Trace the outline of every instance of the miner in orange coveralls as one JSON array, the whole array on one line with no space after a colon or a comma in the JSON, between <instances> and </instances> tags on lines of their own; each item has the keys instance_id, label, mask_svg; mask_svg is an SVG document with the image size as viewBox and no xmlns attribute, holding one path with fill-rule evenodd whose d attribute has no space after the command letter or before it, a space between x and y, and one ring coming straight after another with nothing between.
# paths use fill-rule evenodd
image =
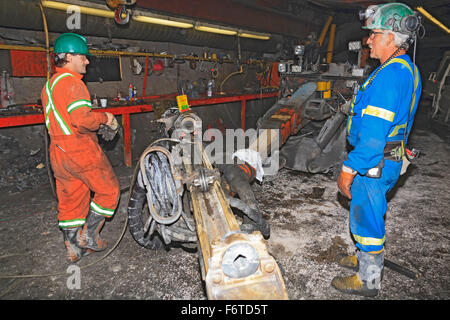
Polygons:
<instances>
[{"instance_id":1,"label":"miner in orange coveralls","mask_svg":"<svg viewBox=\"0 0 450 320\"><path fill-rule=\"evenodd\" d=\"M46 84L41 93L41 97L45 115L45 121L51 140L49 149L50 159L56 182L56 191L58 199L58 222L63 234L68 257L71 262L78 261L81 257L94 251L100 251L106 249L106 242L99 237L99 233L106 219L112 217L117 205L120 192L118 180L108 160L98 143L96 132L102 124L117 129L118 123L114 116L107 112L92 112L91 108L90 95L86 86L81 80L89 62L87 58L89 51L84 37L73 33L66 33L59 36L55 42L54 48L56 72ZM91 200L91 190L94 194Z\"/></svg>"}]
</instances>

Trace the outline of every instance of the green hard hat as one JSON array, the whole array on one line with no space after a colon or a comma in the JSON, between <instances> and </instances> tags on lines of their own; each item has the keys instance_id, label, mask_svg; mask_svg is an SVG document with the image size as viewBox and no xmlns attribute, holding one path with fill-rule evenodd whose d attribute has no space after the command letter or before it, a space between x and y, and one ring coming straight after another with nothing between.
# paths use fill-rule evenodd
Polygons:
<instances>
[{"instance_id":1,"label":"green hard hat","mask_svg":"<svg viewBox=\"0 0 450 320\"><path fill-rule=\"evenodd\" d=\"M90 55L86 39L82 36L78 34L72 33L64 33L59 36L56 40L54 46L54 53L70 53L86 55Z\"/></svg>"},{"instance_id":2,"label":"green hard hat","mask_svg":"<svg viewBox=\"0 0 450 320\"><path fill-rule=\"evenodd\" d=\"M376 29L389 30L394 32L398 32L406 34L411 34L416 30L418 21L414 11L407 5L400 3L390 3L386 4L369 6L364 12L360 13L360 18L366 19L366 25L361 28L366 29Z\"/></svg>"}]
</instances>

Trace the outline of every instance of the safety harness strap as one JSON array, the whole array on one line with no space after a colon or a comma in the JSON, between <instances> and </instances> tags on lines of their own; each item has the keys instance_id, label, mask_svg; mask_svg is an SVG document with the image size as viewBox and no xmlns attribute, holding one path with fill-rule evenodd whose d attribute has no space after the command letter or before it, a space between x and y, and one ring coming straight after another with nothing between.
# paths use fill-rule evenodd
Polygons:
<instances>
[{"instance_id":1,"label":"safety harness strap","mask_svg":"<svg viewBox=\"0 0 450 320\"><path fill-rule=\"evenodd\" d=\"M393 58L389 63L395 62L400 63L408 68L414 78L413 80L414 86L413 94L412 97L409 110L409 114L412 112L413 109L415 104L416 94L417 86L418 88L419 78L418 71L416 66L414 66L415 70L415 72L413 72L413 71L409 65L405 60L398 58ZM389 135L390 138L397 136L400 129L404 129L405 131L403 132L406 132L409 115L408 116L408 117L405 123L395 126L391 133ZM415 78L414 76L415 73Z\"/></svg>"}]
</instances>

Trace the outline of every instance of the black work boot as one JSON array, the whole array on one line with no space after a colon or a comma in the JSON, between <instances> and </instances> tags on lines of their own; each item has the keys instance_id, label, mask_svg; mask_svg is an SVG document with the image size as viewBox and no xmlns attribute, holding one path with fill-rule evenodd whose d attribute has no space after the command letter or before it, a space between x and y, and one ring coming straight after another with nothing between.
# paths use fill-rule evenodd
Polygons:
<instances>
[{"instance_id":1,"label":"black work boot","mask_svg":"<svg viewBox=\"0 0 450 320\"><path fill-rule=\"evenodd\" d=\"M86 222L83 228L80 236L78 240L79 247L90 249L96 251L104 251L107 247L107 242L99 237L99 233L105 221L105 217L96 213L90 210L86 220Z\"/></svg>"},{"instance_id":2,"label":"black work boot","mask_svg":"<svg viewBox=\"0 0 450 320\"><path fill-rule=\"evenodd\" d=\"M81 233L81 227L77 227L71 228L62 229L64 239L64 243L66 247L67 251L67 257L71 262L75 262L81 259L81 257L86 255L90 253L91 251L84 248L78 247L78 243Z\"/></svg>"}]
</instances>

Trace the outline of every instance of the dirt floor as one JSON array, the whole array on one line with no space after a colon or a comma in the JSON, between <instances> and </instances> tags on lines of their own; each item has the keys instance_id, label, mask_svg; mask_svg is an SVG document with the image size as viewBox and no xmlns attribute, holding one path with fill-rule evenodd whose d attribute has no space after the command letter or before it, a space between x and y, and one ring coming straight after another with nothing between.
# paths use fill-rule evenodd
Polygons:
<instances>
[{"instance_id":1,"label":"dirt floor","mask_svg":"<svg viewBox=\"0 0 450 320\"><path fill-rule=\"evenodd\" d=\"M134 240L125 225L128 193L123 193L116 216L107 223L102 232L103 238L108 239L110 249L121 239L116 248L101 260L107 252L96 253L83 258L77 265L82 269L76 269L66 261L62 235L57 226L56 215L56 201L53 197L49 183L23 190L13 188L9 191L3 188L0 197L0 300L35 299L51 300L62 299L205 300L206 296L200 272L197 253L178 248L154 251L140 247ZM357 300L366 298L342 294L331 287L330 282L335 275L352 274L336 265L336 257L341 253L353 253L354 249L348 226L348 203L338 195L336 184L331 174L309 174L282 169L277 175L265 177L263 184L254 184L253 188L261 209L271 225L271 235L267 242L269 251L276 259L282 271L289 298L293 300ZM450 146L447 136L439 137L426 126L415 128L410 140L411 145L421 150L421 155L399 182L397 187L389 196L389 208L386 217L386 257L419 274L418 279L413 280L386 268L380 294L373 300L445 300L450 298L449 228L450 224L450 172L449 168ZM115 167L123 187L129 183L131 170L123 167ZM81 282L73 281L77 271Z\"/></svg>"}]
</instances>

